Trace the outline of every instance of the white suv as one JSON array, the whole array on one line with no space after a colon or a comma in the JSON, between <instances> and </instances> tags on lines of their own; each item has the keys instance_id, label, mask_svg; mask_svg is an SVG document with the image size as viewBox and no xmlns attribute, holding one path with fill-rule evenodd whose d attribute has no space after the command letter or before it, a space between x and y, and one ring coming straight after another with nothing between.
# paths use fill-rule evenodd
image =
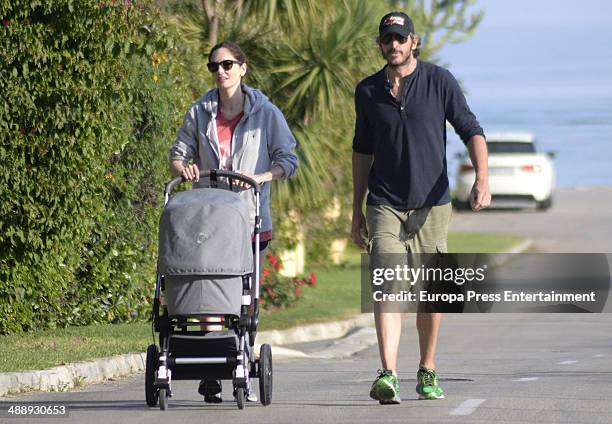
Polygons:
<instances>
[{"instance_id":1,"label":"white suv","mask_svg":"<svg viewBox=\"0 0 612 424\"><path fill-rule=\"evenodd\" d=\"M552 206L552 195L555 183L555 174L553 161L554 153L541 153L537 151L533 135L528 133L499 133L487 135L487 144L489 155L489 184L492 197L492 207L518 207L535 204L538 210L546 210ZM459 165L453 202L457 209L469 209L469 196L475 177L474 169L466 152L459 154Z\"/></svg>"}]
</instances>

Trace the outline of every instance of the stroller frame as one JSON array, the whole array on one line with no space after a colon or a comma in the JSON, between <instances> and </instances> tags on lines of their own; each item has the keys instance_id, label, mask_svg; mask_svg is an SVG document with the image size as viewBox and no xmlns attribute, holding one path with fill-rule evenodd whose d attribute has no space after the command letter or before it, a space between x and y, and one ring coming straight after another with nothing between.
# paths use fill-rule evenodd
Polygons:
<instances>
[{"instance_id":1,"label":"stroller frame","mask_svg":"<svg viewBox=\"0 0 612 424\"><path fill-rule=\"evenodd\" d=\"M188 327L217 324L198 320L198 322L189 321L190 316L169 317L168 310L161 312L164 277L160 272L159 257L158 261L155 292L152 311L152 332L159 332L159 349L155 343L148 346L146 359L145 382L146 403L151 407L157 406L158 400L161 411L167 409L169 397L173 396L171 384L172 379L187 380L206 378L219 379L227 379L230 372L238 408L243 410L246 395L252 388L251 379L256 376L259 380L260 402L267 407L272 401L272 358L271 347L266 344L261 345L259 359L255 359L254 344L259 319L260 261L260 187L256 180L234 172L219 170L201 171L200 179L210 179L210 188L218 188L217 182L219 177L228 179L230 192L236 179L248 184L255 194L255 218L254 233L255 245L253 270L254 278L250 275L242 275L243 291L240 316L225 314L224 325L227 330L226 334L233 332L238 336L238 347L235 346L235 336L221 337L215 340L207 337L211 333L218 333L204 330L192 331ZM219 351L229 346L229 353L223 356L202 356L199 349L194 350L193 346L204 338L216 345ZM181 176L167 183L164 192L164 207L169 203L174 187L185 181ZM180 355L173 351L173 344L178 346L183 343L185 347ZM249 294L245 294L250 288L254 282L254 300ZM253 303L253 311L250 315L248 308ZM190 317L201 317L207 314L195 314ZM233 337L234 346L229 340Z\"/></svg>"}]
</instances>

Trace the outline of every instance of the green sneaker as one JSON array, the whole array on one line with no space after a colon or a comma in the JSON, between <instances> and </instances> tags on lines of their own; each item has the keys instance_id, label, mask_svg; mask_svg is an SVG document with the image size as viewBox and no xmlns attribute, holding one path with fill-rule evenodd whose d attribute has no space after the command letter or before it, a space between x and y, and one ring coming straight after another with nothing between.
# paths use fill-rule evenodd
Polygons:
<instances>
[{"instance_id":1,"label":"green sneaker","mask_svg":"<svg viewBox=\"0 0 612 424\"><path fill-rule=\"evenodd\" d=\"M380 404L398 404L402 401L399 396L400 387L397 378L388 370L378 370L379 374L371 386L370 395L372 399L378 400Z\"/></svg>"},{"instance_id":2,"label":"green sneaker","mask_svg":"<svg viewBox=\"0 0 612 424\"><path fill-rule=\"evenodd\" d=\"M435 370L421 367L417 373L417 382L416 391L419 396L419 399L444 399L444 394L443 390L439 387Z\"/></svg>"}]
</instances>

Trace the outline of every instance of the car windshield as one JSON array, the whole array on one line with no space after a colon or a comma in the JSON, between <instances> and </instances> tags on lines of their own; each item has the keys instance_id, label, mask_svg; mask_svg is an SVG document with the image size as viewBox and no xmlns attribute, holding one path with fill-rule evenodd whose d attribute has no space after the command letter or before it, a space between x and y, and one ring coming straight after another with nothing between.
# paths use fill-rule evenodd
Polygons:
<instances>
[{"instance_id":1,"label":"car windshield","mask_svg":"<svg viewBox=\"0 0 612 424\"><path fill-rule=\"evenodd\" d=\"M535 153L535 147L533 143L521 142L515 142L509 141L507 142L487 142L488 152L491 153Z\"/></svg>"}]
</instances>

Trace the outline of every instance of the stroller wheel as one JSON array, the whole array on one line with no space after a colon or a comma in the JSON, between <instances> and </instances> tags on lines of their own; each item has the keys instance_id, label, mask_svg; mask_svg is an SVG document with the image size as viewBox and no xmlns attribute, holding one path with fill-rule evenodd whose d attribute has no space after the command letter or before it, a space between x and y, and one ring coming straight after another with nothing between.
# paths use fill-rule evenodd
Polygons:
<instances>
[{"instance_id":1,"label":"stroller wheel","mask_svg":"<svg viewBox=\"0 0 612 424\"><path fill-rule=\"evenodd\" d=\"M259 371L258 376L259 380L260 400L263 405L266 406L270 404L272 400L273 381L272 362L272 354L270 344L263 344L260 349L259 364Z\"/></svg>"},{"instance_id":2,"label":"stroller wheel","mask_svg":"<svg viewBox=\"0 0 612 424\"><path fill-rule=\"evenodd\" d=\"M157 370L158 362L158 351L155 343L148 346L146 357L145 380L145 392L146 402L149 407L153 407L157 405L159 396L159 390L154 386L155 378L155 374Z\"/></svg>"},{"instance_id":3,"label":"stroller wheel","mask_svg":"<svg viewBox=\"0 0 612 424\"><path fill-rule=\"evenodd\" d=\"M240 410L244 409L245 395L245 389L243 388L237 388L235 391L235 395L238 408Z\"/></svg>"},{"instance_id":4,"label":"stroller wheel","mask_svg":"<svg viewBox=\"0 0 612 424\"><path fill-rule=\"evenodd\" d=\"M160 410L166 410L167 408L168 402L167 389L160 389L159 392L159 398L160 406Z\"/></svg>"}]
</instances>

